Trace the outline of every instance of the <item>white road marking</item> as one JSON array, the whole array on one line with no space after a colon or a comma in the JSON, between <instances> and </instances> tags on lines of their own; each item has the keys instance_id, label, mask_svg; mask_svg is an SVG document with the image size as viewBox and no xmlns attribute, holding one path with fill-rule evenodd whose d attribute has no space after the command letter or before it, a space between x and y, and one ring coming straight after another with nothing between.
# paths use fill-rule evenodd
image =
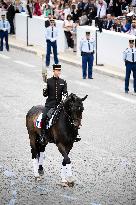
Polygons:
<instances>
[{"instance_id":1,"label":"white road marking","mask_svg":"<svg viewBox=\"0 0 136 205\"><path fill-rule=\"evenodd\" d=\"M32 67L30 68L35 67L37 66L26 63L22 61L14 61L15 63L23 65L27 67Z\"/></svg>"},{"instance_id":2,"label":"white road marking","mask_svg":"<svg viewBox=\"0 0 136 205\"><path fill-rule=\"evenodd\" d=\"M118 94L109 92L107 91L103 91L103 93L107 95L115 98L121 100L134 104L136 104L136 100L131 99L126 97L124 97Z\"/></svg>"},{"instance_id":3,"label":"white road marking","mask_svg":"<svg viewBox=\"0 0 136 205\"><path fill-rule=\"evenodd\" d=\"M5 56L7 55L0 54L0 57L4 59L10 59L12 57Z\"/></svg>"}]
</instances>

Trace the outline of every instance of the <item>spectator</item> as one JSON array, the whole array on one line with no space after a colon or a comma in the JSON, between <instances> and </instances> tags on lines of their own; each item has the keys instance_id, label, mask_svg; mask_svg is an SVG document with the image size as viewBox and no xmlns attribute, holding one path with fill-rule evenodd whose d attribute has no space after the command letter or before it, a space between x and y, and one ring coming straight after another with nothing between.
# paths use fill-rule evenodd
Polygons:
<instances>
[{"instance_id":1,"label":"spectator","mask_svg":"<svg viewBox=\"0 0 136 205\"><path fill-rule=\"evenodd\" d=\"M113 0L110 0L107 10L107 13L112 14L114 13L113 2Z\"/></svg>"},{"instance_id":2,"label":"spectator","mask_svg":"<svg viewBox=\"0 0 136 205\"><path fill-rule=\"evenodd\" d=\"M88 19L86 13L87 12L83 12L81 17L79 17L80 22L80 26L88 25Z\"/></svg>"},{"instance_id":3,"label":"spectator","mask_svg":"<svg viewBox=\"0 0 136 205\"><path fill-rule=\"evenodd\" d=\"M113 23L112 19L111 14L107 14L107 18L105 22L105 24L103 28L107 30L111 30Z\"/></svg>"},{"instance_id":4,"label":"spectator","mask_svg":"<svg viewBox=\"0 0 136 205\"><path fill-rule=\"evenodd\" d=\"M88 20L89 25L92 25L92 20L94 20L97 15L97 8L94 2L94 0L91 0L89 5L89 9Z\"/></svg>"},{"instance_id":5,"label":"spectator","mask_svg":"<svg viewBox=\"0 0 136 205\"><path fill-rule=\"evenodd\" d=\"M83 12L84 11L88 16L89 12L89 4L88 0L84 0Z\"/></svg>"},{"instance_id":6,"label":"spectator","mask_svg":"<svg viewBox=\"0 0 136 205\"><path fill-rule=\"evenodd\" d=\"M7 19L10 25L10 34L15 34L14 25L15 10L15 9L11 2L8 3L7 14Z\"/></svg>"},{"instance_id":7,"label":"spectator","mask_svg":"<svg viewBox=\"0 0 136 205\"><path fill-rule=\"evenodd\" d=\"M59 5L59 9L62 10L66 9L65 8L65 2L62 0L61 0Z\"/></svg>"},{"instance_id":8,"label":"spectator","mask_svg":"<svg viewBox=\"0 0 136 205\"><path fill-rule=\"evenodd\" d=\"M127 19L125 18L123 18L121 24L122 25L121 28L121 32L125 33L129 31L131 27L131 25L128 21L127 23Z\"/></svg>"},{"instance_id":9,"label":"spectator","mask_svg":"<svg viewBox=\"0 0 136 205\"><path fill-rule=\"evenodd\" d=\"M53 12L50 5L48 4L46 4L43 9L44 17L48 17L49 14L53 14Z\"/></svg>"},{"instance_id":10,"label":"spectator","mask_svg":"<svg viewBox=\"0 0 136 205\"><path fill-rule=\"evenodd\" d=\"M99 0L98 4L97 5L97 17L100 18L104 18L102 17L106 16L106 12L107 6L106 2L103 0Z\"/></svg>"},{"instance_id":11,"label":"spectator","mask_svg":"<svg viewBox=\"0 0 136 205\"><path fill-rule=\"evenodd\" d=\"M83 13L85 2L84 4L83 0L79 0L79 2L77 6L78 10L77 11L79 17L83 16L82 15L82 11Z\"/></svg>"},{"instance_id":12,"label":"spectator","mask_svg":"<svg viewBox=\"0 0 136 205\"><path fill-rule=\"evenodd\" d=\"M121 0L114 0L113 3L113 11L115 15L115 17L121 16L122 15L121 6L122 3Z\"/></svg>"},{"instance_id":13,"label":"spectator","mask_svg":"<svg viewBox=\"0 0 136 205\"><path fill-rule=\"evenodd\" d=\"M27 11L30 18L32 18L33 10L33 2L30 0L28 0L27 3L26 8L27 6Z\"/></svg>"},{"instance_id":14,"label":"spectator","mask_svg":"<svg viewBox=\"0 0 136 205\"><path fill-rule=\"evenodd\" d=\"M71 11L68 4L66 2L65 7L65 8L63 12L64 14L65 19L67 19L67 16L70 15L71 15Z\"/></svg>"},{"instance_id":15,"label":"spectator","mask_svg":"<svg viewBox=\"0 0 136 205\"><path fill-rule=\"evenodd\" d=\"M121 8L122 12L125 11L127 11L127 5L128 5L126 1L127 0L122 0Z\"/></svg>"},{"instance_id":16,"label":"spectator","mask_svg":"<svg viewBox=\"0 0 136 205\"><path fill-rule=\"evenodd\" d=\"M42 14L42 13L40 5L39 0L36 0L35 4L34 5L34 11L33 15L41 16Z\"/></svg>"},{"instance_id":17,"label":"spectator","mask_svg":"<svg viewBox=\"0 0 136 205\"><path fill-rule=\"evenodd\" d=\"M3 0L1 0L1 4L4 9L6 10L8 8L8 4Z\"/></svg>"},{"instance_id":18,"label":"spectator","mask_svg":"<svg viewBox=\"0 0 136 205\"><path fill-rule=\"evenodd\" d=\"M80 24L79 20L77 20L74 24L73 29L72 36L73 34L73 39L74 43L73 52L76 52L77 50L77 29Z\"/></svg>"},{"instance_id":19,"label":"spectator","mask_svg":"<svg viewBox=\"0 0 136 205\"><path fill-rule=\"evenodd\" d=\"M121 32L121 23L120 19L116 18L115 17L113 25L111 30L115 31L116 32Z\"/></svg>"},{"instance_id":20,"label":"spectator","mask_svg":"<svg viewBox=\"0 0 136 205\"><path fill-rule=\"evenodd\" d=\"M76 5L74 3L71 7L71 13L74 24L78 19L79 21L79 17L77 12Z\"/></svg>"},{"instance_id":21,"label":"spectator","mask_svg":"<svg viewBox=\"0 0 136 205\"><path fill-rule=\"evenodd\" d=\"M64 20L64 26L63 24L64 30L64 32L67 40L68 48L73 48L74 45L73 44L72 32L73 28L73 21L71 17L71 15L67 15L67 20Z\"/></svg>"},{"instance_id":22,"label":"spectator","mask_svg":"<svg viewBox=\"0 0 136 205\"><path fill-rule=\"evenodd\" d=\"M135 35L136 37L136 20L133 20L131 26L130 31L129 29L128 34L133 35Z\"/></svg>"}]
</instances>

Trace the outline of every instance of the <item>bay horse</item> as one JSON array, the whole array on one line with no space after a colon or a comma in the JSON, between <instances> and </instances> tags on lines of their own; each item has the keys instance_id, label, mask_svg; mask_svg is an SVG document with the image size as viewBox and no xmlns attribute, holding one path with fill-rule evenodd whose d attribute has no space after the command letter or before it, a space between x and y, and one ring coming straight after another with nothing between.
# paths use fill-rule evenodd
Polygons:
<instances>
[{"instance_id":1,"label":"bay horse","mask_svg":"<svg viewBox=\"0 0 136 205\"><path fill-rule=\"evenodd\" d=\"M68 157L69 153L72 148L76 138L78 134L78 129L79 129L81 125L82 113L84 109L83 105L83 101L87 98L88 94L83 98L81 98L72 93L62 102L61 102L59 107L58 108L58 114L54 124L47 130L48 136L47 140L44 145L41 145L39 140L40 138L41 132L41 128L36 127L35 125L35 121L38 117L43 111L44 110L44 106L40 105L34 106L29 110L26 116L26 126L28 131L30 142L32 156L33 162L34 175L36 180L40 180L40 175L44 175L43 166L43 154L45 150L46 145L50 142L51 142L55 143L58 148L59 152L62 154L63 158L62 166L61 171L61 176L62 184L63 182L66 187L69 183L72 183L72 178L71 163L69 156Z\"/></svg>"}]
</instances>

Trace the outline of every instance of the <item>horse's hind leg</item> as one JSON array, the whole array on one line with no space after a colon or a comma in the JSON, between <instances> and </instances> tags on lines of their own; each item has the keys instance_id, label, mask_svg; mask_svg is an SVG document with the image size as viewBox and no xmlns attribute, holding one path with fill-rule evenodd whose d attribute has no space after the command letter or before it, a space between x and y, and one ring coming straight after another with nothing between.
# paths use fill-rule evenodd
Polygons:
<instances>
[{"instance_id":1,"label":"horse's hind leg","mask_svg":"<svg viewBox=\"0 0 136 205\"><path fill-rule=\"evenodd\" d=\"M39 169L38 164L38 151L36 145L36 135L35 134L31 134L31 136L29 133L30 143L32 156L33 164L34 175L36 179L40 178L38 171L38 167Z\"/></svg>"},{"instance_id":2,"label":"horse's hind leg","mask_svg":"<svg viewBox=\"0 0 136 205\"><path fill-rule=\"evenodd\" d=\"M41 146L40 149L39 158L39 162L38 160L39 164L38 173L41 175L45 174L44 173L43 166L43 162L44 156L45 146Z\"/></svg>"}]
</instances>

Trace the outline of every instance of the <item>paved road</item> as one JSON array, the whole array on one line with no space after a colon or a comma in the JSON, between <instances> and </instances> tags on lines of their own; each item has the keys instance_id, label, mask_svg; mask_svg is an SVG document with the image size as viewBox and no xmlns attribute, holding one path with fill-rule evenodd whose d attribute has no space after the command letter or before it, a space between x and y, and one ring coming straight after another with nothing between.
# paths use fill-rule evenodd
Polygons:
<instances>
[{"instance_id":1,"label":"paved road","mask_svg":"<svg viewBox=\"0 0 136 205\"><path fill-rule=\"evenodd\" d=\"M70 155L72 163L73 174L77 182L73 188L63 188L58 185L60 178L60 170L62 158L55 145L51 144L47 146L45 154L44 166L45 170L45 174L40 182L35 182L33 177L31 156L28 136L25 124L25 116L27 112L33 105L44 104L45 99L42 96L42 89L43 87L41 73L41 59L37 56L16 50L12 50L8 53L6 52L0 53L0 147L0 205L40 205L44 204L51 205L136 205L136 111L136 96L131 93L125 96L123 89L124 85L123 81L105 76L95 73L93 80L81 80L81 69L63 63L62 73L66 80L67 78L69 93L72 92L82 97L86 94L90 95L84 103L85 110L83 114L82 128L80 130L80 134L82 138L81 142L75 144Z\"/></svg>"}]
</instances>

